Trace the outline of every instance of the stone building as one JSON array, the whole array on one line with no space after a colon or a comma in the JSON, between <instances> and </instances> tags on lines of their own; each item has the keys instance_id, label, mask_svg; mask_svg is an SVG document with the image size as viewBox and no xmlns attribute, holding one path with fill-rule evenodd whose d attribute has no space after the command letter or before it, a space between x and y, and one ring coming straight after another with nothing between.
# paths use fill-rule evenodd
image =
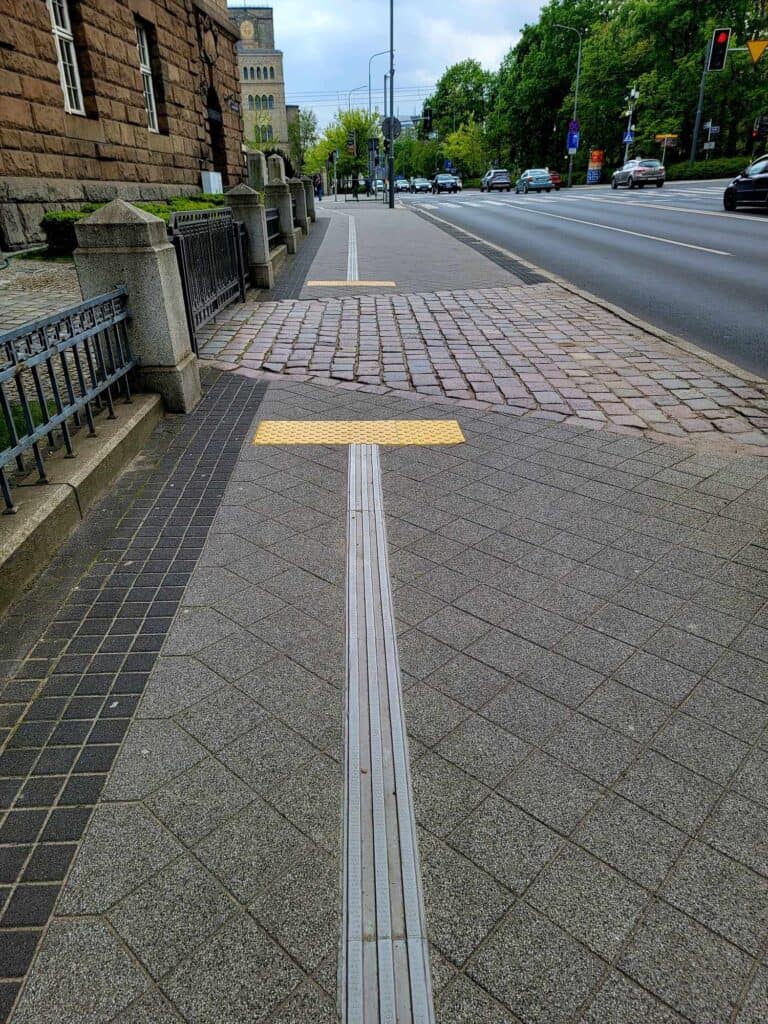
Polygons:
<instances>
[{"instance_id":1,"label":"stone building","mask_svg":"<svg viewBox=\"0 0 768 1024\"><path fill-rule=\"evenodd\" d=\"M201 190L201 172L220 171L224 187L239 182L243 177L242 128L236 52L237 31L228 17L225 0L21 0L0 18L0 247L15 249L41 238L40 223L43 211L116 197L151 200Z\"/></svg>"},{"instance_id":2,"label":"stone building","mask_svg":"<svg viewBox=\"0 0 768 1024\"><path fill-rule=\"evenodd\" d=\"M239 33L237 48L245 143L289 151L288 126L282 51L275 49L273 11L270 7L229 7L229 14Z\"/></svg>"}]
</instances>

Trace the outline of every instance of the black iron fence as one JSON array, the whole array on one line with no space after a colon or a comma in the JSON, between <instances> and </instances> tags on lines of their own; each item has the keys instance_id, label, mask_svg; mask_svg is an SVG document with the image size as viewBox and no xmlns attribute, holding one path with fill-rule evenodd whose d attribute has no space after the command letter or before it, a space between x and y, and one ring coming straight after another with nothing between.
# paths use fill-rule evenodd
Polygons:
<instances>
[{"instance_id":1,"label":"black iron fence","mask_svg":"<svg viewBox=\"0 0 768 1024\"><path fill-rule=\"evenodd\" d=\"M125 288L118 289L0 335L0 489L6 514L15 511L11 487L25 478L33 470L25 461L30 450L39 481L46 482L45 453L63 447L69 457L75 455L71 437L82 427L95 434L94 415L105 408L113 419L115 397L120 391L128 402L131 397L129 374L135 365L126 337L127 295Z\"/></svg>"},{"instance_id":2,"label":"black iron fence","mask_svg":"<svg viewBox=\"0 0 768 1024\"><path fill-rule=\"evenodd\" d=\"M197 353L196 332L218 312L234 301L244 301L247 278L247 242L244 226L233 219L232 210L226 206L212 209L178 212L171 215L169 226L170 238L177 252L188 324L193 349Z\"/></svg>"},{"instance_id":3,"label":"black iron fence","mask_svg":"<svg viewBox=\"0 0 768 1024\"><path fill-rule=\"evenodd\" d=\"M269 248L273 250L280 242L281 234L279 222L279 212L277 208L266 208L266 215L267 235Z\"/></svg>"}]
</instances>

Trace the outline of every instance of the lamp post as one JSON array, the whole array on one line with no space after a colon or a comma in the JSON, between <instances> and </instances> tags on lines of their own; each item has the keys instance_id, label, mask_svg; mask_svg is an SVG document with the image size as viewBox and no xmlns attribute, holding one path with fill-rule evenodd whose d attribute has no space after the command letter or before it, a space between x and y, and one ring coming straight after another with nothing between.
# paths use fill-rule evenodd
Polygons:
<instances>
[{"instance_id":1,"label":"lamp post","mask_svg":"<svg viewBox=\"0 0 768 1024\"><path fill-rule=\"evenodd\" d=\"M388 54L388 50L380 51L374 54L369 58L368 69L368 113L370 118L372 112L372 103L371 80L371 68L372 62L376 57Z\"/></svg>"},{"instance_id":2,"label":"lamp post","mask_svg":"<svg viewBox=\"0 0 768 1024\"><path fill-rule=\"evenodd\" d=\"M363 86L356 87L348 91L348 111L352 110L351 109L351 95L356 92L365 89L367 85L361 85Z\"/></svg>"},{"instance_id":3,"label":"lamp post","mask_svg":"<svg viewBox=\"0 0 768 1024\"><path fill-rule=\"evenodd\" d=\"M388 162L389 184L389 208L394 210L395 204L394 173L394 76L395 72L394 65L394 0L389 0L389 57L390 61L389 78L390 99L389 128L389 158Z\"/></svg>"},{"instance_id":4,"label":"lamp post","mask_svg":"<svg viewBox=\"0 0 768 1024\"><path fill-rule=\"evenodd\" d=\"M577 120L578 99L580 76L582 46L582 42L584 31L561 23L554 23L554 27L558 27L576 33L578 37L578 50L576 76L574 94L573 117L573 122ZM571 187L572 181L573 153L568 153L568 162L567 186Z\"/></svg>"}]
</instances>

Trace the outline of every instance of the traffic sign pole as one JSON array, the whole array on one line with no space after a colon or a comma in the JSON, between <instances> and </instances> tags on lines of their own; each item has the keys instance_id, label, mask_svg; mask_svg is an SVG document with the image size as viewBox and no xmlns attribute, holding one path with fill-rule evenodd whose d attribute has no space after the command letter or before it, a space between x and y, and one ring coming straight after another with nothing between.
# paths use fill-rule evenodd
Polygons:
<instances>
[{"instance_id":1,"label":"traffic sign pole","mask_svg":"<svg viewBox=\"0 0 768 1024\"><path fill-rule=\"evenodd\" d=\"M700 133L706 78L710 61L714 36L708 42L702 73L692 141L689 161L692 165L696 160L699 131Z\"/></svg>"}]
</instances>

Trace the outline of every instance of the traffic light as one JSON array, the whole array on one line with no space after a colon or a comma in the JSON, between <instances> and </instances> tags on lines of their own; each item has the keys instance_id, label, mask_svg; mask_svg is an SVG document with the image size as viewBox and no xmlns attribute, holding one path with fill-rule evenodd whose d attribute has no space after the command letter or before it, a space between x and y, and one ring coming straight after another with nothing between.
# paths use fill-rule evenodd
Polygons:
<instances>
[{"instance_id":1,"label":"traffic light","mask_svg":"<svg viewBox=\"0 0 768 1024\"><path fill-rule=\"evenodd\" d=\"M348 152L354 155L357 155L356 135L356 131L349 131L347 137L347 148Z\"/></svg>"},{"instance_id":2,"label":"traffic light","mask_svg":"<svg viewBox=\"0 0 768 1024\"><path fill-rule=\"evenodd\" d=\"M422 123L422 128L425 133L430 133L432 130L432 110L430 107L426 107L423 112Z\"/></svg>"},{"instance_id":3,"label":"traffic light","mask_svg":"<svg viewBox=\"0 0 768 1024\"><path fill-rule=\"evenodd\" d=\"M708 71L722 71L725 65L728 52L729 44L732 28L716 28L713 34L709 52Z\"/></svg>"},{"instance_id":4,"label":"traffic light","mask_svg":"<svg viewBox=\"0 0 768 1024\"><path fill-rule=\"evenodd\" d=\"M388 156L390 152L390 140L386 137L384 140L384 154Z\"/></svg>"}]
</instances>

